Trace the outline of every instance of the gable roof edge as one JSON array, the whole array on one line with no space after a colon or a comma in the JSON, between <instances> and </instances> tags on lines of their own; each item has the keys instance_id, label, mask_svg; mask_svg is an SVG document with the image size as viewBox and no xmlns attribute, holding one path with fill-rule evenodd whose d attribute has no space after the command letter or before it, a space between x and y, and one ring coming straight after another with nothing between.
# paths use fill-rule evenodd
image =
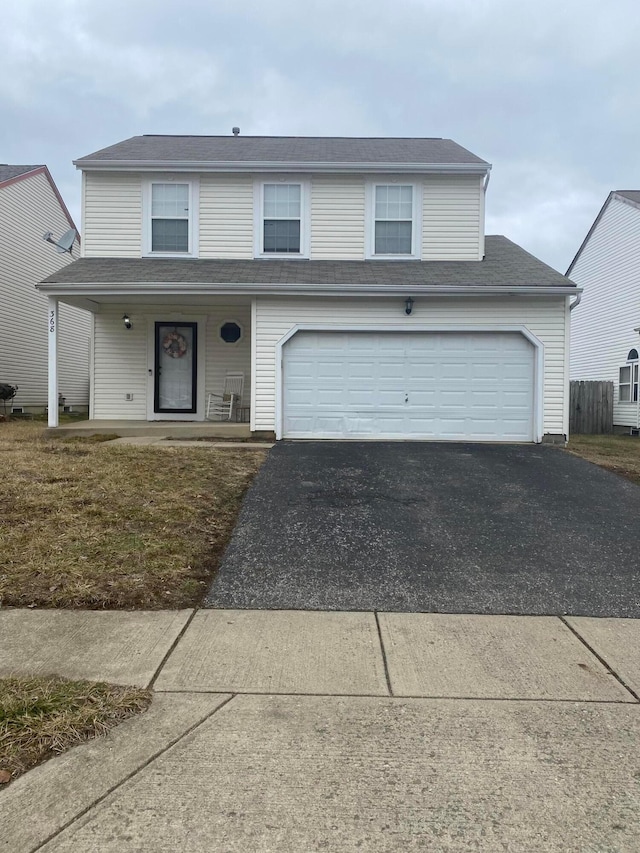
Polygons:
<instances>
[{"instance_id":1,"label":"gable roof edge","mask_svg":"<svg viewBox=\"0 0 640 853\"><path fill-rule=\"evenodd\" d=\"M566 271L565 274L568 277L590 238L596 227L599 223L615 192L611 191L606 199L584 239Z\"/></svg>"},{"instance_id":2,"label":"gable roof edge","mask_svg":"<svg viewBox=\"0 0 640 853\"><path fill-rule=\"evenodd\" d=\"M75 230L79 243L81 239L80 233L61 195L49 170L46 165L42 165L20 174L0 183L0 189L4 188L40 174L44 174L71 228Z\"/></svg>"},{"instance_id":3,"label":"gable roof edge","mask_svg":"<svg viewBox=\"0 0 640 853\"><path fill-rule=\"evenodd\" d=\"M620 194L620 192L613 190L609 194L603 205L586 235L565 273L568 277L577 262L588 242L611 202L615 198L623 203L640 210L640 203Z\"/></svg>"}]
</instances>

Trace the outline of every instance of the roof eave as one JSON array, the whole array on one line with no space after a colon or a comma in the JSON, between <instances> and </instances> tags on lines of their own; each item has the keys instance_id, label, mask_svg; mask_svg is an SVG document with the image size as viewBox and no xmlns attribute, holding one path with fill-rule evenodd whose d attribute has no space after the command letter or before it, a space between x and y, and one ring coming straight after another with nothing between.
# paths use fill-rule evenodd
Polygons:
<instances>
[{"instance_id":1,"label":"roof eave","mask_svg":"<svg viewBox=\"0 0 640 853\"><path fill-rule=\"evenodd\" d=\"M535 286L435 285L389 284L377 285L292 283L288 284L258 283L219 283L148 282L94 283L41 283L36 285L39 290L51 296L118 296L127 297L159 294L164 296L225 295L338 295L388 295L409 294L425 296L434 295L574 295L583 290L575 285Z\"/></svg>"},{"instance_id":2,"label":"roof eave","mask_svg":"<svg viewBox=\"0 0 640 853\"><path fill-rule=\"evenodd\" d=\"M455 173L485 175L491 170L491 164L483 161L478 163L450 163L438 164L420 163L366 162L330 162L322 161L312 162L290 161L209 161L161 160L94 160L81 159L73 161L77 169L84 171L156 171L189 172L353 172L378 173L423 173L434 174Z\"/></svg>"}]
</instances>

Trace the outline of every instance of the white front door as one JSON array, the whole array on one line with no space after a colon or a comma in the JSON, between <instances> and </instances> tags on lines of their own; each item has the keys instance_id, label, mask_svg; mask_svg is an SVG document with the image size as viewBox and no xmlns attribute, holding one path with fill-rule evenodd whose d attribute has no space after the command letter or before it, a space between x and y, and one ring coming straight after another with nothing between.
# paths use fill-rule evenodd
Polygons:
<instances>
[{"instance_id":1,"label":"white front door","mask_svg":"<svg viewBox=\"0 0 640 853\"><path fill-rule=\"evenodd\" d=\"M198 369L197 358L198 349L197 332L197 323L185 323L155 322L154 413L168 416L172 414L195 414L197 410L197 373Z\"/></svg>"},{"instance_id":2,"label":"white front door","mask_svg":"<svg viewBox=\"0 0 640 853\"><path fill-rule=\"evenodd\" d=\"M504 332L359 332L299 331L283 347L283 438L382 438L469 441L533 441L534 379L534 346L521 334Z\"/></svg>"}]
</instances>

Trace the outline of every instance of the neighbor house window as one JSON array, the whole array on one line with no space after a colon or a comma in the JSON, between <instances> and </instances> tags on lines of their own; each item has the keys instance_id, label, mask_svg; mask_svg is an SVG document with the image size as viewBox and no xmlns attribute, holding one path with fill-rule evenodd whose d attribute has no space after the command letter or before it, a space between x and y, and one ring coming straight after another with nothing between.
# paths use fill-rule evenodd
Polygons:
<instances>
[{"instance_id":1,"label":"neighbor house window","mask_svg":"<svg viewBox=\"0 0 640 853\"><path fill-rule=\"evenodd\" d=\"M628 364L619 369L619 402L638 402L639 371L638 356L638 351L632 348L627 357Z\"/></svg>"},{"instance_id":2,"label":"neighbor house window","mask_svg":"<svg viewBox=\"0 0 640 853\"><path fill-rule=\"evenodd\" d=\"M302 185L295 183L265 183L263 187L262 252L273 254L302 254Z\"/></svg>"}]
</instances>

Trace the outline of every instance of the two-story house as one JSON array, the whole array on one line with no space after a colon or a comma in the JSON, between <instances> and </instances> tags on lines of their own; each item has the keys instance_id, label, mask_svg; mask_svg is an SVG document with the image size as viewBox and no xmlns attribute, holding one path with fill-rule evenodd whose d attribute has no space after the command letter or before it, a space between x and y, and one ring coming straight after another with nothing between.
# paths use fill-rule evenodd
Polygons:
<instances>
[{"instance_id":1,"label":"two-story house","mask_svg":"<svg viewBox=\"0 0 640 853\"><path fill-rule=\"evenodd\" d=\"M93 317L91 419L204 420L209 393L220 393L228 372L239 371L245 376L243 408L249 411L252 432L275 432L277 438L372 438L535 442L568 434L568 355L570 300L577 288L569 280L502 236L484 237L484 210L490 164L448 139L248 137L139 136L74 161L82 173L83 219L82 258L40 285L50 299L51 395L56 394L56 317L59 301L89 309Z\"/></svg>"},{"instance_id":2,"label":"two-story house","mask_svg":"<svg viewBox=\"0 0 640 853\"><path fill-rule=\"evenodd\" d=\"M44 277L62 269L80 255L80 244L77 235L72 244L73 257L67 252L59 253L52 244L43 240L45 234L51 231L54 242L75 225L47 167L43 165L22 165L0 164L0 226L2 237L0 241L0 383L18 387L18 392L7 407L7 411L43 414L48 404L48 387L47 298L35 288ZM89 391L89 350L90 316L87 312L66 304L60 310L61 327L58 358L59 392L52 407L57 418L58 405L77 411L87 411Z\"/></svg>"},{"instance_id":3,"label":"two-story house","mask_svg":"<svg viewBox=\"0 0 640 853\"><path fill-rule=\"evenodd\" d=\"M640 427L639 366L640 356L640 190L618 190L610 193L567 271L584 291L580 306L573 316L571 359L571 379L612 382L614 390L613 423L616 432L636 432Z\"/></svg>"}]
</instances>

